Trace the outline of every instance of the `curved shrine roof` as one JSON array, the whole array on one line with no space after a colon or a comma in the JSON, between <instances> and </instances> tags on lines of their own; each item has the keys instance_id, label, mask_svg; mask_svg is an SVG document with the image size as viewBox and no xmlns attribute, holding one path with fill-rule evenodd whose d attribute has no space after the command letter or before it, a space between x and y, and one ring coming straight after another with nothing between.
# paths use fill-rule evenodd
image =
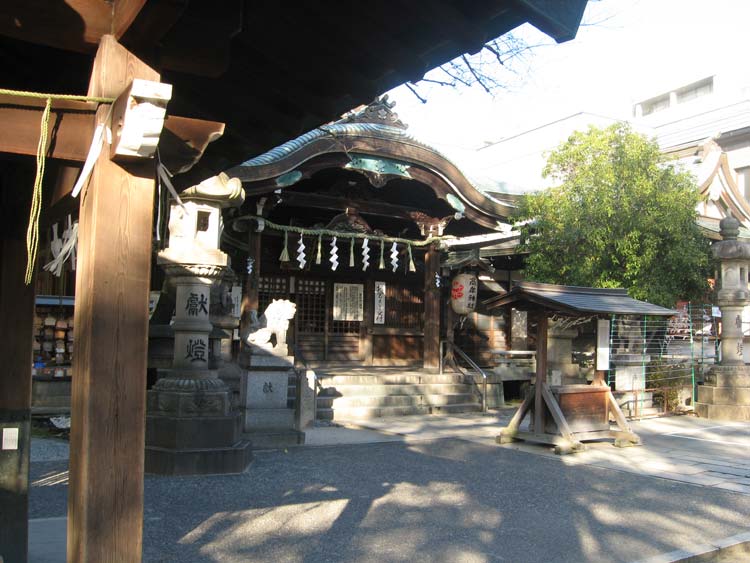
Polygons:
<instances>
[{"instance_id":1,"label":"curved shrine roof","mask_svg":"<svg viewBox=\"0 0 750 563\"><path fill-rule=\"evenodd\" d=\"M366 174L374 185L380 185L397 176L418 181L430 187L437 196L445 201L455 210L474 222L495 230L507 219L515 207L512 203L496 200L487 196L475 186L455 164L436 149L408 134L396 115L381 116L382 123L352 122L358 115L373 116L372 106L378 104L389 112L391 107L386 100L379 100L355 116L330 124L319 127L228 170L226 174L240 179L245 184L267 184L268 191L292 185L313 173L312 161L324 155L342 154L351 162L344 165L333 163L329 167L349 167L357 157L376 158L376 169L356 170Z\"/></svg>"}]
</instances>

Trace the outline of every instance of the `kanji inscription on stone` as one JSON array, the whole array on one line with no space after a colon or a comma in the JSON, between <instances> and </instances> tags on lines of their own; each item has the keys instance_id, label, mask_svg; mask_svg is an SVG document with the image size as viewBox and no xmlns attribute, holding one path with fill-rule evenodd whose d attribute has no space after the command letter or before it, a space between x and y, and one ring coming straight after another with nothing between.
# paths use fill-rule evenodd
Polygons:
<instances>
[{"instance_id":1,"label":"kanji inscription on stone","mask_svg":"<svg viewBox=\"0 0 750 563\"><path fill-rule=\"evenodd\" d=\"M206 355L207 345L202 339L189 339L187 345L187 352L185 358L190 360L192 362L207 362Z\"/></svg>"},{"instance_id":2,"label":"kanji inscription on stone","mask_svg":"<svg viewBox=\"0 0 750 563\"><path fill-rule=\"evenodd\" d=\"M207 297L202 293L198 294L198 293L191 292L187 299L185 310L189 316L197 316L201 313L208 315L208 311L207 307L208 303Z\"/></svg>"}]
</instances>

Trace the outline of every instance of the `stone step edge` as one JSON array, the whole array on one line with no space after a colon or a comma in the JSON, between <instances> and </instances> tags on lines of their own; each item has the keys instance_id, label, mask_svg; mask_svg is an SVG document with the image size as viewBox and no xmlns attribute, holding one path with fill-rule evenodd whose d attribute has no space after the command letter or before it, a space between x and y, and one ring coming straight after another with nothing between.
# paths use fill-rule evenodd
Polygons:
<instances>
[{"instance_id":1,"label":"stone step edge","mask_svg":"<svg viewBox=\"0 0 750 563\"><path fill-rule=\"evenodd\" d=\"M407 399L434 401L444 397L451 398L474 398L474 394L469 392L467 393L455 393L433 394L385 395L372 395L350 396L328 396L318 395L316 399L324 401L338 401L336 403L344 406L351 401L393 399L400 399L409 398ZM386 407L391 405L382 405Z\"/></svg>"},{"instance_id":2,"label":"stone step edge","mask_svg":"<svg viewBox=\"0 0 750 563\"><path fill-rule=\"evenodd\" d=\"M338 409L326 408L317 409L317 414L316 418L322 420L336 420L336 414L339 414L339 420L350 418L354 419L363 418L386 418L390 416L426 415L447 412L455 413L464 412L478 412L482 409L480 403L463 403L459 404L436 406L388 407L358 407ZM397 411L393 414L361 414L357 416L352 416L350 411L355 411L359 412L368 410L376 412L379 411Z\"/></svg>"}]
</instances>

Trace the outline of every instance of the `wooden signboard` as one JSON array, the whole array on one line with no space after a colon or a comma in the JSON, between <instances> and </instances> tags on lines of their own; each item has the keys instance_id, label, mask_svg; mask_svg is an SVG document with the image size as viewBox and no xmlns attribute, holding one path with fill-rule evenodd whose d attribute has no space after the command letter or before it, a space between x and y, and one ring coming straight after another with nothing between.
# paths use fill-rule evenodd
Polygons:
<instances>
[{"instance_id":1,"label":"wooden signboard","mask_svg":"<svg viewBox=\"0 0 750 563\"><path fill-rule=\"evenodd\" d=\"M374 293L374 324L385 325L386 297L386 283L382 281L376 281L374 285L375 290Z\"/></svg>"},{"instance_id":2,"label":"wooden signboard","mask_svg":"<svg viewBox=\"0 0 750 563\"><path fill-rule=\"evenodd\" d=\"M363 304L364 286L361 284L347 284L335 283L333 295L333 321L363 321Z\"/></svg>"}]
</instances>

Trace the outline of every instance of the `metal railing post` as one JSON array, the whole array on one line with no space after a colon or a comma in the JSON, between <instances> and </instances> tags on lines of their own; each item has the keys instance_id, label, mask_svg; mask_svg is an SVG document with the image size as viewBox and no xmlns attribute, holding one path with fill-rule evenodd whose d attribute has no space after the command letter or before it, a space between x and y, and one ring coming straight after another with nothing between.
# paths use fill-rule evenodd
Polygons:
<instances>
[{"instance_id":1,"label":"metal railing post","mask_svg":"<svg viewBox=\"0 0 750 563\"><path fill-rule=\"evenodd\" d=\"M691 373L692 392L691 394L693 407L696 399L695 372L694 344L694 330L692 316L692 310L691 303L688 303L688 317L690 340L691 362Z\"/></svg>"},{"instance_id":2,"label":"metal railing post","mask_svg":"<svg viewBox=\"0 0 750 563\"><path fill-rule=\"evenodd\" d=\"M441 365L441 375L442 373L442 354L443 346L445 345L449 346L454 355L456 353L468 364L470 368L479 373L483 379L483 389L481 393L482 397L482 412L487 412L487 374L462 350L453 343L443 339L440 343L441 357L440 367Z\"/></svg>"}]
</instances>

